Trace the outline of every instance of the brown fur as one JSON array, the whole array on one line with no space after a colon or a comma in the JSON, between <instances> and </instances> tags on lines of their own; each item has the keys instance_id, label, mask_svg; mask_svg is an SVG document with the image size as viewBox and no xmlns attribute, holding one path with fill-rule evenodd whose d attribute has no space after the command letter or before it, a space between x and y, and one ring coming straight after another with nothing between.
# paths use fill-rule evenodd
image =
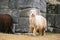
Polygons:
<instances>
[{"instance_id":1,"label":"brown fur","mask_svg":"<svg viewBox=\"0 0 60 40\"><path fill-rule=\"evenodd\" d=\"M3 32L13 32L11 30L13 21L11 16L7 14L0 14L0 30Z\"/></svg>"}]
</instances>

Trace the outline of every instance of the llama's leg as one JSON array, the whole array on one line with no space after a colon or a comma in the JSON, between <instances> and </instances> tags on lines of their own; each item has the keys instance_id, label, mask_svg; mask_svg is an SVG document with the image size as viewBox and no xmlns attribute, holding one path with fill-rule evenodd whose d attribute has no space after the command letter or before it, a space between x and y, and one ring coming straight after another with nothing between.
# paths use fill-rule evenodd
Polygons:
<instances>
[{"instance_id":1,"label":"llama's leg","mask_svg":"<svg viewBox=\"0 0 60 40\"><path fill-rule=\"evenodd\" d=\"M36 36L37 34L37 28L36 24L34 24L33 35Z\"/></svg>"},{"instance_id":2,"label":"llama's leg","mask_svg":"<svg viewBox=\"0 0 60 40\"><path fill-rule=\"evenodd\" d=\"M36 35L36 29L34 27L33 34L35 37Z\"/></svg>"},{"instance_id":3,"label":"llama's leg","mask_svg":"<svg viewBox=\"0 0 60 40\"><path fill-rule=\"evenodd\" d=\"M4 29L5 31L5 33L8 33L8 28Z\"/></svg>"},{"instance_id":4,"label":"llama's leg","mask_svg":"<svg viewBox=\"0 0 60 40\"><path fill-rule=\"evenodd\" d=\"M40 35L39 29L36 30L36 35Z\"/></svg>"},{"instance_id":5,"label":"llama's leg","mask_svg":"<svg viewBox=\"0 0 60 40\"><path fill-rule=\"evenodd\" d=\"M43 28L42 31L42 36L44 36L45 32L45 28Z\"/></svg>"},{"instance_id":6,"label":"llama's leg","mask_svg":"<svg viewBox=\"0 0 60 40\"><path fill-rule=\"evenodd\" d=\"M39 35L42 34L42 30L43 29L39 28Z\"/></svg>"},{"instance_id":7,"label":"llama's leg","mask_svg":"<svg viewBox=\"0 0 60 40\"><path fill-rule=\"evenodd\" d=\"M32 32L33 34L33 29L35 28L31 27L30 26L29 32Z\"/></svg>"}]
</instances>

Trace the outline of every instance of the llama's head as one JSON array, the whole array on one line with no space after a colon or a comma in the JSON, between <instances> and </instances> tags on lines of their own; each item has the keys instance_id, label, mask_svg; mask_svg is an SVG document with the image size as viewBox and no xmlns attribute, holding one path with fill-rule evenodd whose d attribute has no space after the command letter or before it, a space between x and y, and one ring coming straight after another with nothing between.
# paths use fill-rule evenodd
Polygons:
<instances>
[{"instance_id":1,"label":"llama's head","mask_svg":"<svg viewBox=\"0 0 60 40\"><path fill-rule=\"evenodd\" d=\"M36 10L35 9L31 9L33 10L30 10L30 16L33 17L37 14Z\"/></svg>"},{"instance_id":2,"label":"llama's head","mask_svg":"<svg viewBox=\"0 0 60 40\"><path fill-rule=\"evenodd\" d=\"M31 14L31 17L35 17L35 15L33 14Z\"/></svg>"}]
</instances>

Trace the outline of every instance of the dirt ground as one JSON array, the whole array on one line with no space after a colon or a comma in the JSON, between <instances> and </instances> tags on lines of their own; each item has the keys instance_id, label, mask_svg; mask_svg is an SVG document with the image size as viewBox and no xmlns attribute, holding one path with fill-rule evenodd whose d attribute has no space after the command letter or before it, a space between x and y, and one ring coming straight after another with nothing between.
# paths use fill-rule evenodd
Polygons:
<instances>
[{"instance_id":1,"label":"dirt ground","mask_svg":"<svg viewBox=\"0 0 60 40\"><path fill-rule=\"evenodd\" d=\"M12 34L0 33L0 40L60 40L60 34L58 33L46 33L46 35L44 36L40 36L42 35L38 36L34 36L27 34L22 34L16 35L18 34Z\"/></svg>"}]
</instances>

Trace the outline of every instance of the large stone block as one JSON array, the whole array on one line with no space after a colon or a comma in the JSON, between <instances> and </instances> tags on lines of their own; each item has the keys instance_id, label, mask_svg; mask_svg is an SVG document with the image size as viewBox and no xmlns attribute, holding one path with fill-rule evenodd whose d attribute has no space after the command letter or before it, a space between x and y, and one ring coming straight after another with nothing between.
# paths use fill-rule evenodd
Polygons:
<instances>
[{"instance_id":1,"label":"large stone block","mask_svg":"<svg viewBox=\"0 0 60 40\"><path fill-rule=\"evenodd\" d=\"M53 32L57 32L56 33L60 32L60 14L53 14L55 15L51 14L47 16L47 19L49 23L48 22L48 27L52 27L53 28ZM50 24L50 25L49 26L49 24Z\"/></svg>"},{"instance_id":2,"label":"large stone block","mask_svg":"<svg viewBox=\"0 0 60 40\"><path fill-rule=\"evenodd\" d=\"M8 5L8 1L10 0L0 0L0 8L9 8Z\"/></svg>"},{"instance_id":3,"label":"large stone block","mask_svg":"<svg viewBox=\"0 0 60 40\"><path fill-rule=\"evenodd\" d=\"M21 17L19 18L18 27L16 27L16 32L29 32L29 18L27 17Z\"/></svg>"},{"instance_id":4,"label":"large stone block","mask_svg":"<svg viewBox=\"0 0 60 40\"><path fill-rule=\"evenodd\" d=\"M30 10L35 10L34 14L36 12L38 14L40 14L40 10L36 8L26 8L28 9L19 10L19 17L29 17L29 16L32 11Z\"/></svg>"},{"instance_id":5,"label":"large stone block","mask_svg":"<svg viewBox=\"0 0 60 40\"><path fill-rule=\"evenodd\" d=\"M19 9L20 8L32 7L40 8L40 0L16 0L17 5L15 6Z\"/></svg>"},{"instance_id":6,"label":"large stone block","mask_svg":"<svg viewBox=\"0 0 60 40\"><path fill-rule=\"evenodd\" d=\"M1 8L0 11L1 14L7 14L11 15L12 13L11 14L12 10L11 9Z\"/></svg>"},{"instance_id":7,"label":"large stone block","mask_svg":"<svg viewBox=\"0 0 60 40\"><path fill-rule=\"evenodd\" d=\"M55 26L58 28L60 28L60 14L57 14L55 17Z\"/></svg>"},{"instance_id":8,"label":"large stone block","mask_svg":"<svg viewBox=\"0 0 60 40\"><path fill-rule=\"evenodd\" d=\"M56 9L56 14L60 14L60 4L57 4Z\"/></svg>"},{"instance_id":9,"label":"large stone block","mask_svg":"<svg viewBox=\"0 0 60 40\"><path fill-rule=\"evenodd\" d=\"M11 13L11 15L13 19L14 23L18 23L19 13L19 11L15 9L13 9Z\"/></svg>"},{"instance_id":10,"label":"large stone block","mask_svg":"<svg viewBox=\"0 0 60 40\"><path fill-rule=\"evenodd\" d=\"M16 1L14 0L9 0L9 1L8 5L10 9L15 9L16 7L15 8L16 4Z\"/></svg>"},{"instance_id":11,"label":"large stone block","mask_svg":"<svg viewBox=\"0 0 60 40\"><path fill-rule=\"evenodd\" d=\"M47 14L46 19L47 17L48 24L49 22L48 26L52 26L54 27L55 22L55 18L54 14ZM49 24L50 24L51 25L49 25Z\"/></svg>"}]
</instances>

